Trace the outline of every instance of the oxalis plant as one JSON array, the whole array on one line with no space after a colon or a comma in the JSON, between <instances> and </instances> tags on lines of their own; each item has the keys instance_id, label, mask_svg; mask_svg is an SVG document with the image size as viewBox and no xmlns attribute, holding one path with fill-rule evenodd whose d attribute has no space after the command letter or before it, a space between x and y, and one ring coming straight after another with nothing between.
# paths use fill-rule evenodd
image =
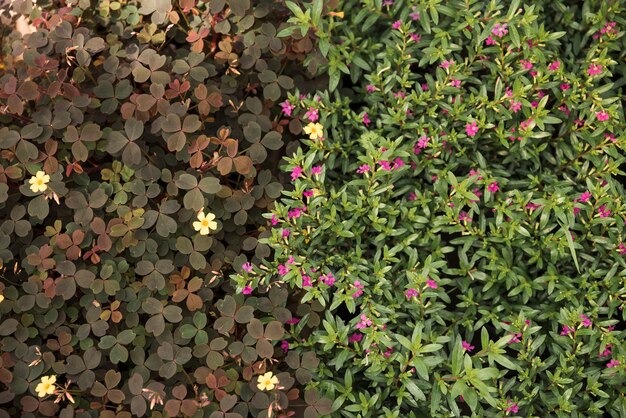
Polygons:
<instances>
[{"instance_id":1,"label":"oxalis plant","mask_svg":"<svg viewBox=\"0 0 626 418\"><path fill-rule=\"evenodd\" d=\"M277 163L303 129L301 122L284 116L280 104L297 88L303 95L317 88L326 58L314 47L318 40L313 31L282 34L292 13L282 1L217 0L29 1L0 2L0 417L37 416L124 418L133 416L258 417L318 416L331 411L331 402L306 386L319 362L313 351L289 352L290 328L300 301L285 288L274 286L269 293L246 296L238 293L227 277L244 263L258 264L270 254L270 247L258 241L268 234L265 217L284 186Z\"/></svg>"},{"instance_id":2,"label":"oxalis plant","mask_svg":"<svg viewBox=\"0 0 626 418\"><path fill-rule=\"evenodd\" d=\"M617 1L429 1L346 1L340 3L340 12L315 25L317 35L331 44L320 51L328 60L329 87L303 101L294 96L282 104L285 115L306 124L301 146L283 165L292 182L269 215L271 234L259 240L274 249L273 258L245 265L234 278L241 293L263 292L288 286L301 302L292 331L303 339L289 342L290 353L313 350L319 360L310 385L332 400L332 417L556 416L561 417L626 417L624 320L626 251L623 171L625 136L621 96L625 78L624 28L626 11ZM293 4L292 33L309 29L315 4Z\"/></svg>"}]
</instances>

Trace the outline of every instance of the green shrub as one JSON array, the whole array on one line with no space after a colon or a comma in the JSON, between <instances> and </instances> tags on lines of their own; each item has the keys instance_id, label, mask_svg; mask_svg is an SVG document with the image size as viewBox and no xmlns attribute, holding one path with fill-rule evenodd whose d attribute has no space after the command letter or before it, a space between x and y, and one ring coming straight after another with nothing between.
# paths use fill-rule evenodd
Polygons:
<instances>
[{"instance_id":1,"label":"green shrub","mask_svg":"<svg viewBox=\"0 0 626 418\"><path fill-rule=\"evenodd\" d=\"M244 298L224 278L249 260L256 263L270 254L270 248L257 240L266 235L264 215L282 191L277 163L300 126L285 118L279 105L295 87L304 92L316 87L317 64L324 62L312 33L277 36L290 14L284 3L271 0L152 1L38 1L19 0L0 11L0 266L0 351L0 416L124 417L148 415L209 417L282 416L305 410L308 417L327 410L329 402L302 388L318 362L313 353L287 354L289 333L282 324L291 321L295 303L285 289L273 288L269 295ZM36 32L22 37L13 27L19 16L35 24Z\"/></svg>"},{"instance_id":2,"label":"green shrub","mask_svg":"<svg viewBox=\"0 0 626 418\"><path fill-rule=\"evenodd\" d=\"M322 325L309 334L310 314L303 315L295 330L307 338L291 345L296 351L314 349L320 360L312 385L333 400L333 416L357 417L540 416L626 416L624 330L626 291L623 170L626 136L621 98L624 75L626 11L621 2L510 1L393 2L347 0L341 4L345 19L329 17L319 29L330 42L328 67L331 93L319 93L319 113L324 139L304 140L304 147L287 160L293 184L272 213L273 234L260 240L275 249L275 258L234 276L240 286L262 290L286 284L302 295L302 306L324 306ZM293 118L307 122L307 103L295 109Z\"/></svg>"}]
</instances>

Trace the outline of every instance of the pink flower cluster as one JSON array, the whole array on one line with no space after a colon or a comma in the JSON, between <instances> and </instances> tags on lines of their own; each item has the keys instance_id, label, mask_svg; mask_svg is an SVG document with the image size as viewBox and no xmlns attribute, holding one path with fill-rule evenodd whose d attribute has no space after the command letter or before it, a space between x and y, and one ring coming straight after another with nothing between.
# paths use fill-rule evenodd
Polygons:
<instances>
[{"instance_id":1,"label":"pink flower cluster","mask_svg":"<svg viewBox=\"0 0 626 418\"><path fill-rule=\"evenodd\" d=\"M364 285L358 280L356 280L353 284L356 290L354 294L352 296L353 298L357 298L361 296L363 293Z\"/></svg>"},{"instance_id":2,"label":"pink flower cluster","mask_svg":"<svg viewBox=\"0 0 626 418\"><path fill-rule=\"evenodd\" d=\"M357 329L361 329L366 328L372 325L372 321L364 314L361 314L360 319L356 326Z\"/></svg>"}]
</instances>

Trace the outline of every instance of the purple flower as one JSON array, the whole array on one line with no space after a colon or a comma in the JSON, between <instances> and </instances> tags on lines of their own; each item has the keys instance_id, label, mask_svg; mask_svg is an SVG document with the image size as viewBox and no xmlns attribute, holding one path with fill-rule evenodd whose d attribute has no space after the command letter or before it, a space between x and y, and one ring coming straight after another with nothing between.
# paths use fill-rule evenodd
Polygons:
<instances>
[{"instance_id":1,"label":"purple flower","mask_svg":"<svg viewBox=\"0 0 626 418\"><path fill-rule=\"evenodd\" d=\"M371 170L371 168L369 165L365 164L359 167L356 172L359 174L362 174Z\"/></svg>"},{"instance_id":2,"label":"purple flower","mask_svg":"<svg viewBox=\"0 0 626 418\"><path fill-rule=\"evenodd\" d=\"M249 273L252 272L253 268L252 264L249 262L247 262L243 264L242 267L243 270Z\"/></svg>"},{"instance_id":3,"label":"purple flower","mask_svg":"<svg viewBox=\"0 0 626 418\"><path fill-rule=\"evenodd\" d=\"M392 25L392 28L396 30L400 29L401 25L402 25L402 21L400 20L395 21Z\"/></svg>"},{"instance_id":4,"label":"purple flower","mask_svg":"<svg viewBox=\"0 0 626 418\"><path fill-rule=\"evenodd\" d=\"M613 359L609 361L606 366L608 368L614 368L620 365L620 362L617 360Z\"/></svg>"},{"instance_id":5,"label":"purple flower","mask_svg":"<svg viewBox=\"0 0 626 418\"><path fill-rule=\"evenodd\" d=\"M293 168L291 174L291 180L294 181L299 177L300 177L303 171L303 170L301 167L297 166Z\"/></svg>"},{"instance_id":6,"label":"purple flower","mask_svg":"<svg viewBox=\"0 0 626 418\"><path fill-rule=\"evenodd\" d=\"M471 352L476 348L474 347L476 346L470 345L470 343L464 340L462 342L462 346L466 351Z\"/></svg>"},{"instance_id":7,"label":"purple flower","mask_svg":"<svg viewBox=\"0 0 626 418\"><path fill-rule=\"evenodd\" d=\"M418 296L419 293L418 293L416 289L412 288L411 288L405 291L405 297L408 299Z\"/></svg>"},{"instance_id":8,"label":"purple flower","mask_svg":"<svg viewBox=\"0 0 626 418\"><path fill-rule=\"evenodd\" d=\"M248 285L247 285L243 288L242 293L242 294L247 295L252 293L252 287Z\"/></svg>"},{"instance_id":9,"label":"purple flower","mask_svg":"<svg viewBox=\"0 0 626 418\"><path fill-rule=\"evenodd\" d=\"M281 103L280 102L281 109L282 107L282 112L287 116L292 116L292 113L295 108L295 105L292 104L287 100Z\"/></svg>"}]
</instances>

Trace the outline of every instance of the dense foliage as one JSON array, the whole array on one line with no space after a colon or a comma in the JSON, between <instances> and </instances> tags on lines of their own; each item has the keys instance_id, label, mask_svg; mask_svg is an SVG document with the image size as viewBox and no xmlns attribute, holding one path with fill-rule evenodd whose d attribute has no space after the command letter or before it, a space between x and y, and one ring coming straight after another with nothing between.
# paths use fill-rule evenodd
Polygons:
<instances>
[{"instance_id":1,"label":"dense foliage","mask_svg":"<svg viewBox=\"0 0 626 418\"><path fill-rule=\"evenodd\" d=\"M293 415L297 411L311 417L328 410L329 402L304 388L318 362L313 353L288 353L286 324L299 306L286 290L277 288L259 298L236 294L228 278L234 268L270 256L270 248L258 242L267 221L262 217L282 191L277 163L302 125L296 120L285 119L278 103L297 87L302 93L315 88L318 66L326 61L314 47L316 39L312 32L279 35L291 13L283 2L238 0L40 1L18 0L0 3L0 255L2 270L0 277L0 416L124 417L149 415L230 417ZM16 20L34 24L33 33L22 36L15 24Z\"/></svg>"},{"instance_id":2,"label":"dense foliage","mask_svg":"<svg viewBox=\"0 0 626 418\"><path fill-rule=\"evenodd\" d=\"M302 304L325 307L321 326L291 349L314 350L321 360L312 384L333 400L333 416L357 417L540 416L626 416L625 380L626 216L622 170L626 140L621 94L626 78L624 29L626 13L622 2L598 0L577 1L365 1L347 0L341 3L344 19L327 19L319 49L329 57L330 92L319 92L320 134L304 141L304 147L286 160L293 185L270 216L275 227L264 241L275 250L275 258L235 275L240 288L269 289L286 284L303 293ZM311 317L304 314L296 329L305 330ZM305 12L291 22L302 27ZM293 117L307 118L299 108Z\"/></svg>"}]
</instances>

